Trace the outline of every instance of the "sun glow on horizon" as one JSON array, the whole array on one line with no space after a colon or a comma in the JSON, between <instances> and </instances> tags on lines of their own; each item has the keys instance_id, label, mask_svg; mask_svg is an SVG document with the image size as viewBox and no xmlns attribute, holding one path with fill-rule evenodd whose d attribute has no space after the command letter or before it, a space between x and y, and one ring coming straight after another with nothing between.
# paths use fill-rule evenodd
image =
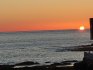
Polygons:
<instances>
[{"instance_id":1,"label":"sun glow on horizon","mask_svg":"<svg viewBox=\"0 0 93 70\"><path fill-rule=\"evenodd\" d=\"M84 29L85 31L85 27L84 26L80 26L79 30L83 31Z\"/></svg>"}]
</instances>

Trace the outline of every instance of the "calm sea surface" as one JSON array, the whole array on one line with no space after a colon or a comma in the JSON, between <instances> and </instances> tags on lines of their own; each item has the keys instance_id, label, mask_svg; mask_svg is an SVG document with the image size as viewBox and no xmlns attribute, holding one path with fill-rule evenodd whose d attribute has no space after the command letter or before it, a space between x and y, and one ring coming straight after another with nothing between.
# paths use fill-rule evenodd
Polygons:
<instances>
[{"instance_id":1,"label":"calm sea surface","mask_svg":"<svg viewBox=\"0 0 93 70\"><path fill-rule=\"evenodd\" d=\"M6 33L0 33L0 64L12 64L21 62L26 61L33 61L38 62L43 64L43 63L48 61L51 62L58 62L68 60L82 60L83 56L83 52L74 52L66 50L66 48L69 48L74 46L85 45L90 44L91 40L90 42L90 38L89 31L88 30L84 31L74 30L68 30L60 31L62 30L58 31L57 30L55 31L45 31L29 32L22 32ZM60 50L62 51L59 51Z\"/></svg>"}]
</instances>

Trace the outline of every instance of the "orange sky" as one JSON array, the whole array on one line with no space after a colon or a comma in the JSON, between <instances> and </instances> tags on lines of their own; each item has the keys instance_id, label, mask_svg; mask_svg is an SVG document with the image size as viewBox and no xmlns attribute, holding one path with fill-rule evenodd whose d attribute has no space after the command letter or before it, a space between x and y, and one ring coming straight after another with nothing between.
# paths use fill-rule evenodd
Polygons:
<instances>
[{"instance_id":1,"label":"orange sky","mask_svg":"<svg viewBox=\"0 0 93 70\"><path fill-rule=\"evenodd\" d=\"M56 30L57 28L57 30L61 29L59 30L66 29L77 29L81 26L83 25L87 28L89 28L89 18L92 17L93 17L93 8L92 10L93 6L93 0L0 0L0 32L11 31L24 31L41 30Z\"/></svg>"}]
</instances>

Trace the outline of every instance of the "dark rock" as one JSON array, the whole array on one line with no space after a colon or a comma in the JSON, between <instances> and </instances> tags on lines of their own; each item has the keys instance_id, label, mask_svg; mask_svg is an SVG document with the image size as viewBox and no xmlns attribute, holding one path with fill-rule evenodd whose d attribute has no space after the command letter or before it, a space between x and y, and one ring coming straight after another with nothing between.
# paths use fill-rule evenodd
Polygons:
<instances>
[{"instance_id":1,"label":"dark rock","mask_svg":"<svg viewBox=\"0 0 93 70\"><path fill-rule=\"evenodd\" d=\"M14 65L17 66L29 65L40 64L36 62L32 62L28 61L26 62L19 63Z\"/></svg>"},{"instance_id":2,"label":"dark rock","mask_svg":"<svg viewBox=\"0 0 93 70\"><path fill-rule=\"evenodd\" d=\"M86 63L82 61L82 62L75 63L74 66L75 70L87 70L87 64Z\"/></svg>"},{"instance_id":3,"label":"dark rock","mask_svg":"<svg viewBox=\"0 0 93 70\"><path fill-rule=\"evenodd\" d=\"M69 67L70 66L64 66L62 62L60 63L56 63L49 65L41 65L43 66L37 65L32 67L28 67L27 66L37 64L38 64L40 63L30 62L21 62L23 63L19 63L14 65L0 65L0 70L74 70L74 67L73 66ZM16 66L20 66L18 67L20 68L16 68ZM23 67L19 67L21 66L23 66ZM49 63L51 62L46 62ZM24 65L28 65L26 66ZM63 65L63 66L62 67L62 65Z\"/></svg>"},{"instance_id":4,"label":"dark rock","mask_svg":"<svg viewBox=\"0 0 93 70\"><path fill-rule=\"evenodd\" d=\"M0 70L12 70L14 66L15 65L0 65Z\"/></svg>"},{"instance_id":5,"label":"dark rock","mask_svg":"<svg viewBox=\"0 0 93 70\"><path fill-rule=\"evenodd\" d=\"M51 63L49 62L44 62L47 63Z\"/></svg>"}]
</instances>

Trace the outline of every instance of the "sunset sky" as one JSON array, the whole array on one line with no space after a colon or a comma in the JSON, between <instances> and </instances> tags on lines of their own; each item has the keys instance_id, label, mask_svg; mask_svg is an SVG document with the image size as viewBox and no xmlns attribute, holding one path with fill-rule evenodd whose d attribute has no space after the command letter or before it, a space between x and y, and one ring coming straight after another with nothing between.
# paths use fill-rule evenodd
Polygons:
<instances>
[{"instance_id":1,"label":"sunset sky","mask_svg":"<svg viewBox=\"0 0 93 70\"><path fill-rule=\"evenodd\" d=\"M92 17L93 17L93 0L0 0L0 32L11 31L24 31L41 30L55 30L72 29L77 29L84 24L85 28L89 28L89 18Z\"/></svg>"}]
</instances>

